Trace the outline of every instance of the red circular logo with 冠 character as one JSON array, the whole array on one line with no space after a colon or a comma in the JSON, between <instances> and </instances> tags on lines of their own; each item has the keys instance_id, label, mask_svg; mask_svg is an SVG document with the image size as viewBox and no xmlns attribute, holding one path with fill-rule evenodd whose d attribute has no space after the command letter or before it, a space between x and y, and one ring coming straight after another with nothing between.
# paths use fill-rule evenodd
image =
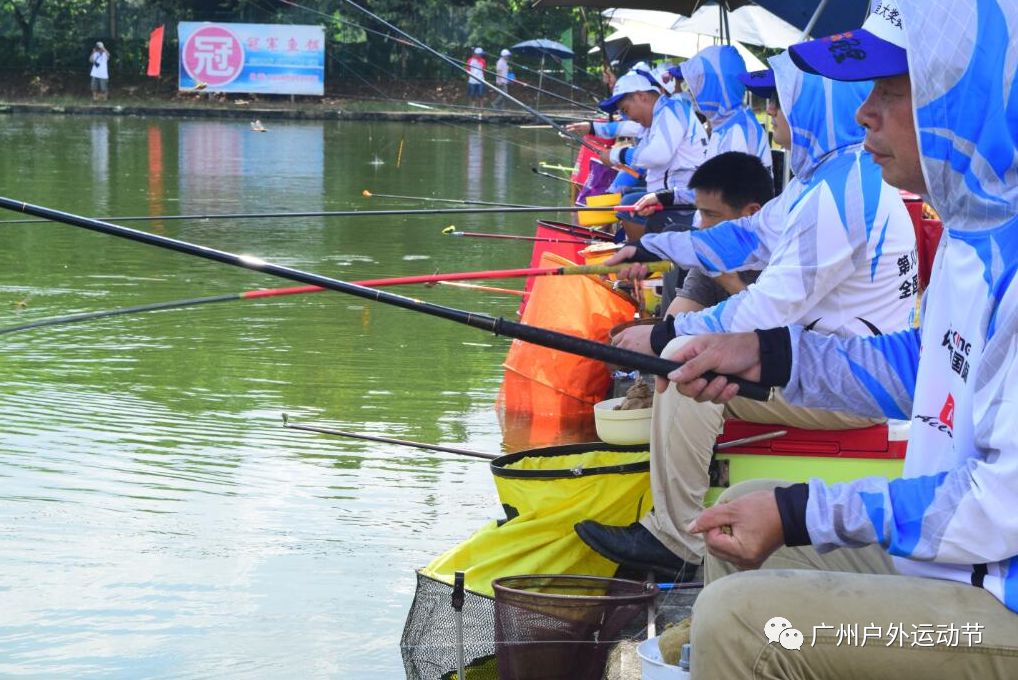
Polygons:
<instances>
[{"instance_id":1,"label":"red circular logo with \u51a0 character","mask_svg":"<svg viewBox=\"0 0 1018 680\"><path fill-rule=\"evenodd\" d=\"M245 52L242 44L232 32L222 26L211 25L200 28L190 35L183 48L182 63L186 72L197 82L203 82L213 87L225 85L237 78L243 69L245 60Z\"/></svg>"}]
</instances>

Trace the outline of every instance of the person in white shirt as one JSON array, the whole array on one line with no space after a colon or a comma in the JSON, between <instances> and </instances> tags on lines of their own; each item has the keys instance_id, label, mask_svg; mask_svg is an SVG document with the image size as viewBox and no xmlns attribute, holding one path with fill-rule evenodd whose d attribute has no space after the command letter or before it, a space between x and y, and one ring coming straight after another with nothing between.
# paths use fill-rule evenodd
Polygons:
<instances>
[{"instance_id":1,"label":"person in white shirt","mask_svg":"<svg viewBox=\"0 0 1018 680\"><path fill-rule=\"evenodd\" d=\"M102 42L97 42L90 55L89 62L91 66L90 75L91 80L90 85L93 101L104 100L108 100L108 91L109 75L108 66L110 54Z\"/></svg>"},{"instance_id":2,"label":"person in white shirt","mask_svg":"<svg viewBox=\"0 0 1018 680\"><path fill-rule=\"evenodd\" d=\"M507 49L501 49L500 56L496 63L496 79L495 84L501 90L508 92L509 83L511 82L509 67L509 59L512 53ZM500 109L504 107L505 103L505 96L499 95L493 103L493 107Z\"/></svg>"}]
</instances>

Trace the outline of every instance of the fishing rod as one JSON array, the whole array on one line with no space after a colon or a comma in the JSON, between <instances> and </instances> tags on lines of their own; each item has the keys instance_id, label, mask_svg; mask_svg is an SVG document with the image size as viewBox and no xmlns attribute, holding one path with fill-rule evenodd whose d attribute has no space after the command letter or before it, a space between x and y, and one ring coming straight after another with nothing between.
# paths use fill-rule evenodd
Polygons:
<instances>
[{"instance_id":1,"label":"fishing rod","mask_svg":"<svg viewBox=\"0 0 1018 680\"><path fill-rule=\"evenodd\" d=\"M540 176L568 183L572 185L583 187L582 183L577 182L571 179L555 175L539 170L535 167L531 167L532 172Z\"/></svg>"},{"instance_id":2,"label":"fishing rod","mask_svg":"<svg viewBox=\"0 0 1018 680\"><path fill-rule=\"evenodd\" d=\"M432 208L401 210L362 210L248 213L139 216L127 216L105 217L99 219L109 221L127 222L132 221L153 221L239 219L289 218L336 217L367 217L458 214L492 214L586 212L592 211L609 212L634 212L634 206L605 206L601 207L579 206L530 206L515 208L497 208L487 207L465 208ZM0 224L35 223L47 221L34 219L0 221Z\"/></svg>"},{"instance_id":3,"label":"fishing rod","mask_svg":"<svg viewBox=\"0 0 1018 680\"><path fill-rule=\"evenodd\" d=\"M443 235L459 237L504 239L509 240L519 240L548 243L587 244L595 242L591 239L556 239L544 237L479 232L461 231L457 231L454 225L451 225L442 230Z\"/></svg>"},{"instance_id":4,"label":"fishing rod","mask_svg":"<svg viewBox=\"0 0 1018 680\"><path fill-rule=\"evenodd\" d=\"M500 335L616 365L637 369L644 373L664 376L681 367L679 363L566 334L482 314L456 309L405 297L272 263L250 255L240 255L125 227L7 198L0 196L0 207L97 232L210 260L237 267L328 289L453 321ZM727 379L737 385L742 396L763 401L769 400L770 390L762 385L732 376ZM708 371L702 375L708 381L717 375Z\"/></svg>"},{"instance_id":5,"label":"fishing rod","mask_svg":"<svg viewBox=\"0 0 1018 680\"><path fill-rule=\"evenodd\" d=\"M139 305L93 312L85 312L47 318L0 328L0 335L45 327L75 323L129 314L176 309L213 303L267 298L320 292L327 289L318 286L300 286L268 289L258 289L234 293ZM508 270L494 270L474 272L459 272L418 276L394 277L353 282L353 285L379 287L416 284L433 285L437 284L448 285L465 280L511 278L520 278L528 276L583 275L614 273L622 269L625 265L608 266L600 265L577 265L571 267L539 268ZM486 289L492 292L518 294L518 291L477 285L476 289ZM651 271L663 270L668 263L652 263ZM463 288L468 284L458 284Z\"/></svg>"},{"instance_id":6,"label":"fishing rod","mask_svg":"<svg viewBox=\"0 0 1018 680\"><path fill-rule=\"evenodd\" d=\"M526 277L545 276L607 275L617 273L630 266L633 263L625 263L618 265L571 265L556 267L545 267L474 271L445 274L415 275L362 281L347 285L370 286L387 286L411 284L484 279L522 278ZM665 273L671 270L674 266L670 261L649 262L644 265L650 273Z\"/></svg>"},{"instance_id":7,"label":"fishing rod","mask_svg":"<svg viewBox=\"0 0 1018 680\"><path fill-rule=\"evenodd\" d=\"M491 83L486 80L480 80L483 85L497 92L537 118L550 125L562 135L583 147L600 155L603 149L589 142L556 121ZM370 11L352 0L341 0L347 4L375 20L387 28L418 45L430 54L439 58L470 77L471 71L457 61L431 47ZM638 172L632 168L625 165L619 164L617 168L633 176L639 176ZM290 0L280 0L280 2L297 6Z\"/></svg>"},{"instance_id":8,"label":"fishing rod","mask_svg":"<svg viewBox=\"0 0 1018 680\"><path fill-rule=\"evenodd\" d=\"M283 428L305 431L377 442L386 443L433 451L449 453L487 460L495 460L499 455L484 452L417 442L374 435L368 435L318 426L290 423L288 414L282 413Z\"/></svg>"},{"instance_id":9,"label":"fishing rod","mask_svg":"<svg viewBox=\"0 0 1018 680\"><path fill-rule=\"evenodd\" d=\"M520 81L512 81L516 84L526 88L535 90L540 93L565 101L579 108L594 111L600 111L596 107L570 98L543 88ZM360 25L350 21L340 20L342 23L346 23L372 33L393 41L402 46L420 49L425 49L421 45L375 30ZM334 20L335 16L310 7L304 6L289 0L279 0L296 8ZM490 69L481 69L487 74L497 76L497 72ZM557 80L546 74L544 77L550 80ZM373 63L372 65L384 71L385 70ZM564 81L556 81L563 83L569 85ZM581 91L587 92L579 88L575 88ZM498 110L496 109L486 109L489 110Z\"/></svg>"},{"instance_id":10,"label":"fishing rod","mask_svg":"<svg viewBox=\"0 0 1018 680\"><path fill-rule=\"evenodd\" d=\"M381 198L433 202L441 202L466 205L478 205L502 207L525 208L538 207L531 205L506 203L492 202L487 201L443 198L396 195L371 192L367 189L362 190L362 196L366 198Z\"/></svg>"},{"instance_id":11,"label":"fishing rod","mask_svg":"<svg viewBox=\"0 0 1018 680\"><path fill-rule=\"evenodd\" d=\"M431 451L450 453L488 460L494 460L502 456L497 454L445 446L437 445L373 435L368 435L318 426L290 423L288 414L282 413L282 421L285 428L371 441L399 445ZM722 443L714 445L714 451L724 450L757 442L776 438L786 435L788 431L780 430ZM689 588L689 585L659 584L667 587L662 589L679 589L683 587Z\"/></svg>"},{"instance_id":12,"label":"fishing rod","mask_svg":"<svg viewBox=\"0 0 1018 680\"><path fill-rule=\"evenodd\" d=\"M466 283L453 281L439 281L432 285L437 285L474 290L485 292L489 292L525 297L529 294L524 291Z\"/></svg>"},{"instance_id":13,"label":"fishing rod","mask_svg":"<svg viewBox=\"0 0 1018 680\"><path fill-rule=\"evenodd\" d=\"M602 100L598 95L592 92L567 81L556 77L546 72L542 76L546 79L566 86L592 98L596 102ZM514 68L518 68L535 74L542 75L540 71L529 67L518 62L514 62ZM600 111L597 107L587 106L590 109Z\"/></svg>"},{"instance_id":14,"label":"fishing rod","mask_svg":"<svg viewBox=\"0 0 1018 680\"><path fill-rule=\"evenodd\" d=\"M599 108L586 103L580 102L562 95L517 79L509 81L509 84L515 85L534 90L541 94L565 101L578 108L599 113L603 113ZM486 74L498 76L496 71L489 69L480 69ZM506 90L499 88L496 84L495 88L499 93L506 94ZM552 79L547 74L543 74L545 78ZM533 69L525 69L536 73ZM523 68L522 65L516 64Z\"/></svg>"}]
</instances>

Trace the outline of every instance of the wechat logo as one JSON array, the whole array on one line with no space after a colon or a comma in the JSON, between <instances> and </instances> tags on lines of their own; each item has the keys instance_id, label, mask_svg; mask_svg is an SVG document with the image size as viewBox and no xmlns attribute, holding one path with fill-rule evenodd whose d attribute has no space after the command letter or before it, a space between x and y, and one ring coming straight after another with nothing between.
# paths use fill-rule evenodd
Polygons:
<instances>
[{"instance_id":1,"label":"wechat logo","mask_svg":"<svg viewBox=\"0 0 1018 680\"><path fill-rule=\"evenodd\" d=\"M782 617L773 617L766 622L764 626L764 633L769 643L777 643L785 649L790 650L800 650L804 640L803 635L798 629L793 628L791 622Z\"/></svg>"}]
</instances>

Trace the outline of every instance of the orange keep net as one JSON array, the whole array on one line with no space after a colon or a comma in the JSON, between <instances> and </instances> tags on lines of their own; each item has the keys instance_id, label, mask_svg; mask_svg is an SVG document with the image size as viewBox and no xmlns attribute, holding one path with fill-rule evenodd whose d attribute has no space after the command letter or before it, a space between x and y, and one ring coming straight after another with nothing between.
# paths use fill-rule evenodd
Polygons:
<instances>
[{"instance_id":1,"label":"orange keep net","mask_svg":"<svg viewBox=\"0 0 1018 680\"><path fill-rule=\"evenodd\" d=\"M609 370L603 362L515 340L511 346L503 366L506 370L497 405L507 412L523 412L548 416L592 414L593 405L604 398L610 383ZM537 278L522 318L523 323L601 342L607 342L610 329L616 325L634 319L636 308L632 302L595 276L545 276ZM564 258L545 252L540 261L540 267L555 267L573 264Z\"/></svg>"}]
</instances>

